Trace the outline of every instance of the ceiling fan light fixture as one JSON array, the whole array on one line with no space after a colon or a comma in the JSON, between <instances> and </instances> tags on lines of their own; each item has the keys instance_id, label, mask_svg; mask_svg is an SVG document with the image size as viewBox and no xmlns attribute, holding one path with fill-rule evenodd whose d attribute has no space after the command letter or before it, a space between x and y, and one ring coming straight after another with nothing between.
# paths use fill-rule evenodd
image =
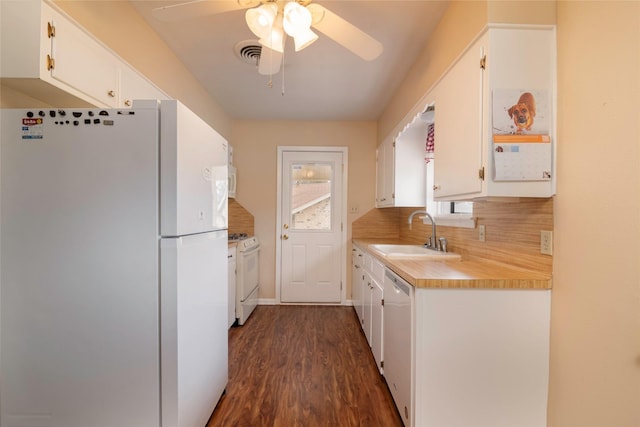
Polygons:
<instances>
[{"instance_id":1,"label":"ceiling fan light fixture","mask_svg":"<svg viewBox=\"0 0 640 427\"><path fill-rule=\"evenodd\" d=\"M294 37L295 51L297 52L309 46L319 38L318 35L309 29L309 30L303 33L299 34Z\"/></svg>"},{"instance_id":2,"label":"ceiling fan light fixture","mask_svg":"<svg viewBox=\"0 0 640 427\"><path fill-rule=\"evenodd\" d=\"M312 16L310 11L305 7L294 1L291 1L284 6L283 26L286 33L294 38L295 47L295 51L300 51L311 44L319 38L310 28L312 21Z\"/></svg>"},{"instance_id":3,"label":"ceiling fan light fixture","mask_svg":"<svg viewBox=\"0 0 640 427\"><path fill-rule=\"evenodd\" d=\"M282 25L282 16L278 15L275 20L272 26L270 31L267 35L260 38L259 42L264 46L278 52L283 53L284 51L285 36Z\"/></svg>"},{"instance_id":4,"label":"ceiling fan light fixture","mask_svg":"<svg viewBox=\"0 0 640 427\"><path fill-rule=\"evenodd\" d=\"M309 31L311 25L312 19L310 11L296 2L295 1L291 1L284 6L284 11L283 26L286 33L291 36L294 37L305 32Z\"/></svg>"},{"instance_id":5,"label":"ceiling fan light fixture","mask_svg":"<svg viewBox=\"0 0 640 427\"><path fill-rule=\"evenodd\" d=\"M245 19L249 28L257 37L264 38L268 37L272 30L278 14L278 6L274 3L266 3L258 7L246 10Z\"/></svg>"}]
</instances>

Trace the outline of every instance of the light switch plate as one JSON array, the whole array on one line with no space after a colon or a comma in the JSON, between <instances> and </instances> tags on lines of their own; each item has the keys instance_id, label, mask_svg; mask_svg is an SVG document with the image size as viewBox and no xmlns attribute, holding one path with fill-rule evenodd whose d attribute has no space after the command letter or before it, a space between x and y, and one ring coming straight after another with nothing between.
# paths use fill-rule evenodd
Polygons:
<instances>
[{"instance_id":1,"label":"light switch plate","mask_svg":"<svg viewBox=\"0 0 640 427\"><path fill-rule=\"evenodd\" d=\"M478 230L479 234L478 235L479 241L484 242L486 238L486 234L485 225L480 225L478 226Z\"/></svg>"}]
</instances>

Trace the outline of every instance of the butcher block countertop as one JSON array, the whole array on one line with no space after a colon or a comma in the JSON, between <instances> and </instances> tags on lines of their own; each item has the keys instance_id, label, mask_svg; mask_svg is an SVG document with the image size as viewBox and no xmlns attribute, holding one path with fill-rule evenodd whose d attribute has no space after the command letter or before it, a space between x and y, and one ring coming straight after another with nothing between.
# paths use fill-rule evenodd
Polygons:
<instances>
[{"instance_id":1,"label":"butcher block countertop","mask_svg":"<svg viewBox=\"0 0 640 427\"><path fill-rule=\"evenodd\" d=\"M416 288L477 289L552 289L552 280L549 274L512 267L500 263L484 260L462 258L462 260L437 261L414 259L388 259L377 252L367 248L371 244L398 244L403 242L375 239L353 239L353 244L366 251L399 275Z\"/></svg>"}]
</instances>

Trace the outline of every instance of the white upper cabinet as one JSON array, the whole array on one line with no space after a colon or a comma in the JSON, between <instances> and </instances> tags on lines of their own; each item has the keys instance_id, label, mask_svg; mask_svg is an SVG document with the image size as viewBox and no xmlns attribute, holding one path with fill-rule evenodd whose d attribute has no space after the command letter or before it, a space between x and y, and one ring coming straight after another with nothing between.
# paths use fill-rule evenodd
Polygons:
<instances>
[{"instance_id":1,"label":"white upper cabinet","mask_svg":"<svg viewBox=\"0 0 640 427\"><path fill-rule=\"evenodd\" d=\"M556 36L554 27L491 26L471 44L433 89L435 101L435 143L434 200L468 200L492 197L550 197L555 194L556 98ZM519 129L509 108L520 103L519 97L526 92L534 95L535 126L530 129ZM500 134L494 143L494 134Z\"/></svg>"},{"instance_id":2,"label":"white upper cabinet","mask_svg":"<svg viewBox=\"0 0 640 427\"><path fill-rule=\"evenodd\" d=\"M394 146L395 142L393 138L387 138L379 147L378 145L376 160L376 207L384 207L393 206L394 200L394 178L393 174L394 170Z\"/></svg>"},{"instance_id":3,"label":"white upper cabinet","mask_svg":"<svg viewBox=\"0 0 640 427\"><path fill-rule=\"evenodd\" d=\"M4 1L0 3L2 24L1 34L2 60L0 75L3 83L33 97L58 106L75 106L124 107L134 99L168 99L170 98L53 5L40 0Z\"/></svg>"},{"instance_id":4,"label":"white upper cabinet","mask_svg":"<svg viewBox=\"0 0 640 427\"><path fill-rule=\"evenodd\" d=\"M131 107L133 100L152 99L165 100L170 98L161 91L147 79L132 68L125 67L120 69L119 102L119 107Z\"/></svg>"},{"instance_id":5,"label":"white upper cabinet","mask_svg":"<svg viewBox=\"0 0 640 427\"><path fill-rule=\"evenodd\" d=\"M51 54L52 62L50 68L51 78L63 85L67 85L85 96L95 100L97 104L112 107L117 107L119 65L117 60L104 48L81 29L58 12L44 6L43 11L47 18L47 28L52 27L51 48Z\"/></svg>"},{"instance_id":6,"label":"white upper cabinet","mask_svg":"<svg viewBox=\"0 0 640 427\"><path fill-rule=\"evenodd\" d=\"M482 98L483 70L481 66L481 59L484 53L487 36L486 34L473 44L441 80L434 91L435 99L435 128L434 197L441 197L482 192L482 183L478 173L482 167L482 152L480 144L482 137Z\"/></svg>"},{"instance_id":7,"label":"white upper cabinet","mask_svg":"<svg viewBox=\"0 0 640 427\"><path fill-rule=\"evenodd\" d=\"M408 127L396 137L388 137L377 149L377 174L376 207L423 207L425 202L425 175L426 171L425 162L426 130L426 124L417 122Z\"/></svg>"}]
</instances>

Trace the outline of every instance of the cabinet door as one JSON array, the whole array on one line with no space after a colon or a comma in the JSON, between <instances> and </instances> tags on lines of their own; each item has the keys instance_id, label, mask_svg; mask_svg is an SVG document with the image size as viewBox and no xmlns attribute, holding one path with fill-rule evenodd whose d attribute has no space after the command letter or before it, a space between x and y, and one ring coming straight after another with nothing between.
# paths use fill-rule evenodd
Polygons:
<instances>
[{"instance_id":1,"label":"cabinet door","mask_svg":"<svg viewBox=\"0 0 640 427\"><path fill-rule=\"evenodd\" d=\"M371 274L367 271L364 272L365 279L363 299L363 330L368 343L371 347L371 334L372 312L372 279Z\"/></svg>"},{"instance_id":2,"label":"cabinet door","mask_svg":"<svg viewBox=\"0 0 640 427\"><path fill-rule=\"evenodd\" d=\"M382 304L383 294L382 285L377 280L373 279L372 281L371 298L372 307L371 312L372 317L371 324L371 348L377 366L380 371L382 371L381 363L383 359L383 308Z\"/></svg>"},{"instance_id":3,"label":"cabinet door","mask_svg":"<svg viewBox=\"0 0 640 427\"><path fill-rule=\"evenodd\" d=\"M384 192L385 181L384 172L384 143L379 145L376 151L376 197L375 201L376 203L376 207L382 207L382 200Z\"/></svg>"},{"instance_id":4,"label":"cabinet door","mask_svg":"<svg viewBox=\"0 0 640 427\"><path fill-rule=\"evenodd\" d=\"M426 143L428 128L427 124L419 120L415 120L395 139L394 154L393 181L394 185L393 194L394 206L399 207L425 207L425 181L426 167L425 163Z\"/></svg>"},{"instance_id":5,"label":"cabinet door","mask_svg":"<svg viewBox=\"0 0 640 427\"><path fill-rule=\"evenodd\" d=\"M377 156L377 177L376 200L376 207L394 206L394 197L393 193L394 189L394 147L395 143L393 139L389 138L382 143L378 148Z\"/></svg>"},{"instance_id":6,"label":"cabinet door","mask_svg":"<svg viewBox=\"0 0 640 427\"><path fill-rule=\"evenodd\" d=\"M363 277L364 273L363 269L362 252L358 249L354 249L352 253L352 302L356 312L359 321L362 327L363 311Z\"/></svg>"},{"instance_id":7,"label":"cabinet door","mask_svg":"<svg viewBox=\"0 0 640 427\"><path fill-rule=\"evenodd\" d=\"M486 35L478 40L460 59L444 77L437 86L435 110L435 155L434 178L434 198L443 200L460 195L479 193L482 189L482 180L479 175L482 164L482 136L483 70L480 59L484 56L487 39Z\"/></svg>"},{"instance_id":8,"label":"cabinet door","mask_svg":"<svg viewBox=\"0 0 640 427\"><path fill-rule=\"evenodd\" d=\"M555 192L555 117L556 45L554 29L527 28L498 28L489 30L487 69L485 73L485 102L484 123L495 125L497 134L514 129L512 119L508 113L508 108L516 102L522 92L529 91L534 95L536 106L535 120L531 133L549 134L551 138L550 144L534 144L541 148L546 145L550 151L528 151L529 154L522 153L522 157L529 158L532 162L502 162L505 171L507 163L511 171L533 169L538 171L542 177L542 165L550 160L551 180L496 180L495 174L496 170L492 126L484 126L484 163L487 170L485 186L482 196L509 197L551 197ZM521 149L533 144L522 144ZM505 98L505 92L513 94Z\"/></svg>"},{"instance_id":9,"label":"cabinet door","mask_svg":"<svg viewBox=\"0 0 640 427\"><path fill-rule=\"evenodd\" d=\"M0 35L2 59L0 63L0 75L3 84L7 84L7 79L27 79L40 78L48 75L46 60L51 51L51 42L47 30L47 21L50 17L51 8L47 3L20 1L0 1Z\"/></svg>"},{"instance_id":10,"label":"cabinet door","mask_svg":"<svg viewBox=\"0 0 640 427\"><path fill-rule=\"evenodd\" d=\"M120 76L119 107L131 107L133 100L152 99L156 99L160 100L169 98L164 93L154 86L151 82L134 70L127 68L122 68L120 71Z\"/></svg>"},{"instance_id":11,"label":"cabinet door","mask_svg":"<svg viewBox=\"0 0 640 427\"><path fill-rule=\"evenodd\" d=\"M51 77L96 100L98 104L102 104L109 107L116 107L117 101L118 75L118 62L114 56L90 36L56 11L51 10L52 17L51 21L55 28L55 35L52 42L52 56L55 62L54 66L51 71Z\"/></svg>"}]
</instances>

